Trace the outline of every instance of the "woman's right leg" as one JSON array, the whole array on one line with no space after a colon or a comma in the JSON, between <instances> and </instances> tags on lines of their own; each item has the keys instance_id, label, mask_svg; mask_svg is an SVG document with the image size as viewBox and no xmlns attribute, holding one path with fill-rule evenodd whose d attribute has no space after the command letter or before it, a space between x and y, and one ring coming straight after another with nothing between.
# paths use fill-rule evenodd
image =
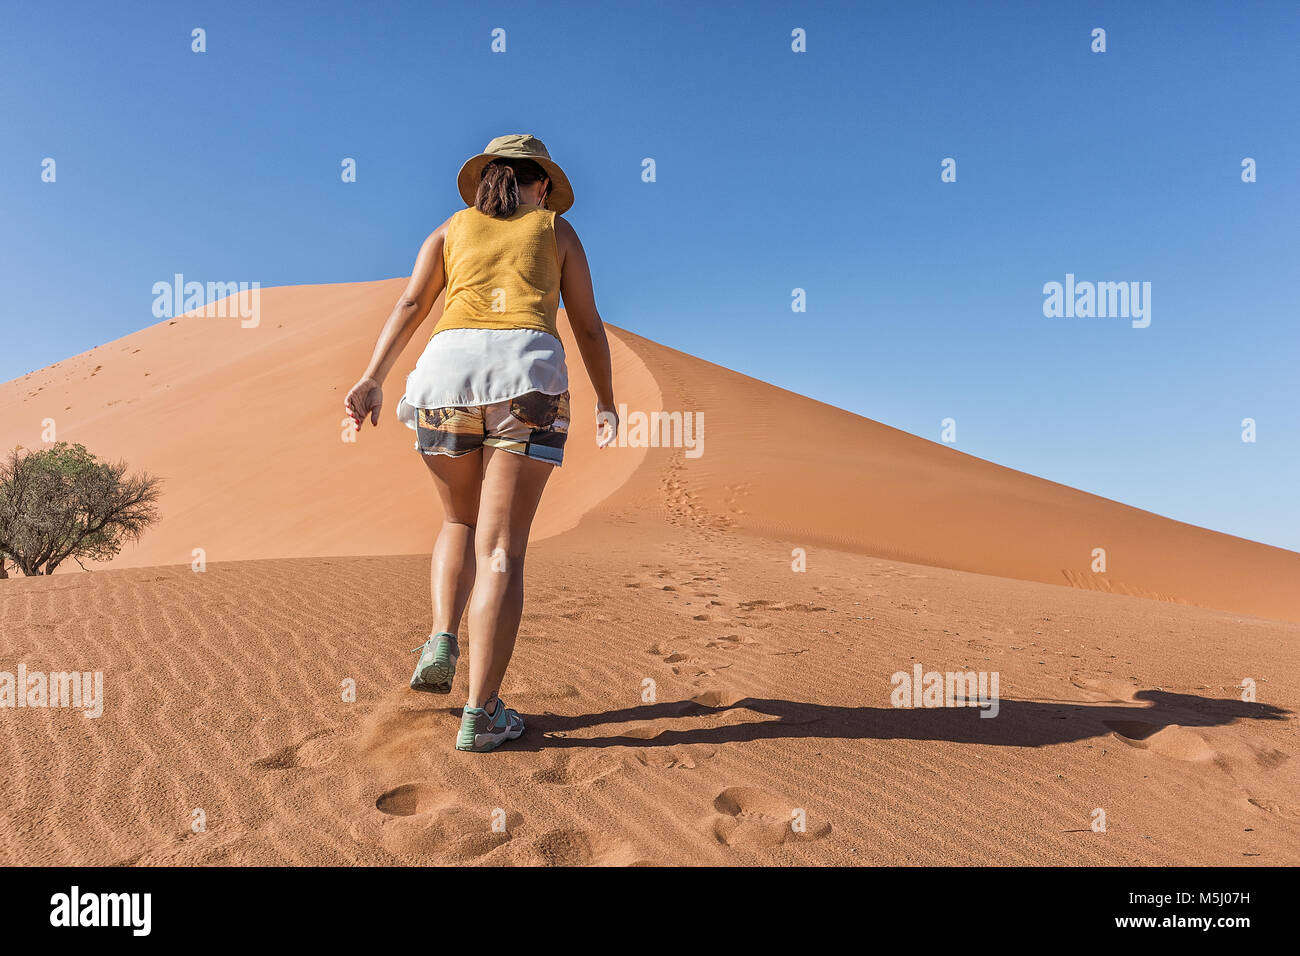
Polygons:
<instances>
[{"instance_id":1,"label":"woman's right leg","mask_svg":"<svg viewBox=\"0 0 1300 956\"><path fill-rule=\"evenodd\" d=\"M487 445L483 450L483 474L474 544L477 561L477 578L469 609L471 640L471 666L468 707L482 707L495 699L514 649L523 606L523 566L531 523L554 465Z\"/></svg>"},{"instance_id":2,"label":"woman's right leg","mask_svg":"<svg viewBox=\"0 0 1300 956\"><path fill-rule=\"evenodd\" d=\"M427 455L423 457L434 481L443 510L443 521L433 549L431 567L431 593L433 616L432 633L445 632L458 635L463 613L476 577L474 541L483 471L483 451L478 450L461 456Z\"/></svg>"}]
</instances>

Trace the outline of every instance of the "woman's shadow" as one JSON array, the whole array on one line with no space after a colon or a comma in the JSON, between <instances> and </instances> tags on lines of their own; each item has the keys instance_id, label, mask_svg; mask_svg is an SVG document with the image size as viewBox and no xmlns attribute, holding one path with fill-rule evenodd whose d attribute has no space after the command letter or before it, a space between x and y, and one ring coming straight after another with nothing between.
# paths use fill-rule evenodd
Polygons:
<instances>
[{"instance_id":1,"label":"woman's shadow","mask_svg":"<svg viewBox=\"0 0 1300 956\"><path fill-rule=\"evenodd\" d=\"M1167 726L1196 727L1222 726L1241 720L1285 720L1290 712L1267 704L1148 690L1134 695L1139 704L1115 702L1087 703L1001 699L997 715L988 719L975 707L914 708L829 706L818 703L748 697L724 706L710 707L689 700L644 705L585 715L529 714L530 732L511 749L532 750L585 747L654 747L695 744L716 744L783 738L943 740L957 743L1017 747L1039 747L1103 736L1113 732L1134 740L1144 740ZM663 729L653 736L646 736L647 727L637 726L637 735L608 734L594 737L569 735L592 727L675 719L701 718L739 711L754 714L756 719L727 725Z\"/></svg>"}]
</instances>

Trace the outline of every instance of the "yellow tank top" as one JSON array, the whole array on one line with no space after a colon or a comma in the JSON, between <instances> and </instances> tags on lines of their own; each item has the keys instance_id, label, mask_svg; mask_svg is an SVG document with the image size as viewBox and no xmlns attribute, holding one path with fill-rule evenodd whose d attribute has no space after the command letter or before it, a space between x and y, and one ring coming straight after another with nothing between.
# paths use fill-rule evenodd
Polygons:
<instances>
[{"instance_id":1,"label":"yellow tank top","mask_svg":"<svg viewBox=\"0 0 1300 956\"><path fill-rule=\"evenodd\" d=\"M444 264L446 287L444 310L432 333L458 328L539 330L558 337L556 318L560 295L560 265L554 227L555 212L538 206L521 204L511 218L497 219L468 206L450 218L444 243Z\"/></svg>"}]
</instances>

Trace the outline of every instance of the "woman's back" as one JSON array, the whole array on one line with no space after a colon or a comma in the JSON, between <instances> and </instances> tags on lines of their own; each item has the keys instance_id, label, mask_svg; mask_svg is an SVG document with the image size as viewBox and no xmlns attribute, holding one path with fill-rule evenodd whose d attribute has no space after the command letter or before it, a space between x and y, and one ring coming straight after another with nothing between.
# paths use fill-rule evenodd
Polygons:
<instances>
[{"instance_id":1,"label":"woman's back","mask_svg":"<svg viewBox=\"0 0 1300 956\"><path fill-rule=\"evenodd\" d=\"M380 335L365 376L349 392L344 405L359 428L367 416L376 424L383 401L382 379L445 289L444 310L408 381L397 418L417 432L415 445L433 478L444 513L431 568L434 629L419 651L410 688L440 694L452 694L460 653L459 632L464 612L469 609L473 646L468 694L455 747L482 754L524 734L523 716L505 706L498 692L514 647L523 610L523 565L532 521L551 471L562 464L570 423L567 365L555 322L562 290L568 321L596 393L597 445L609 447L618 435L609 347L595 303L585 252L570 224L556 216L573 205L572 186L539 140L529 134L512 134L492 140L485 151L465 161L456 185L467 207L441 224L423 243L409 282ZM475 574L490 565L495 573Z\"/></svg>"},{"instance_id":2,"label":"woman's back","mask_svg":"<svg viewBox=\"0 0 1300 956\"><path fill-rule=\"evenodd\" d=\"M454 214L448 222L444 247L446 291L444 311L434 330L434 335L447 329L530 329L558 336L556 320L560 297L560 264L555 232L555 211L522 202L510 217L494 218L471 206Z\"/></svg>"}]
</instances>

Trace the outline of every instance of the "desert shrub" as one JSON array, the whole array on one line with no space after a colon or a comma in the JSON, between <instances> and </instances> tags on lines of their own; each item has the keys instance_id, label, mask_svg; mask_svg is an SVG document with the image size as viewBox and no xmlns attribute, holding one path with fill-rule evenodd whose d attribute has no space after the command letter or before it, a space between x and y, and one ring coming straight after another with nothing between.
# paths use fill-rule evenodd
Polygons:
<instances>
[{"instance_id":1,"label":"desert shrub","mask_svg":"<svg viewBox=\"0 0 1300 956\"><path fill-rule=\"evenodd\" d=\"M61 442L35 452L16 447L0 465L0 577L7 577L6 560L28 575L50 575L63 561L105 561L119 553L124 542L138 540L158 516L156 504L161 494L160 479L144 474L128 475L126 462L101 462L82 445Z\"/></svg>"}]
</instances>

